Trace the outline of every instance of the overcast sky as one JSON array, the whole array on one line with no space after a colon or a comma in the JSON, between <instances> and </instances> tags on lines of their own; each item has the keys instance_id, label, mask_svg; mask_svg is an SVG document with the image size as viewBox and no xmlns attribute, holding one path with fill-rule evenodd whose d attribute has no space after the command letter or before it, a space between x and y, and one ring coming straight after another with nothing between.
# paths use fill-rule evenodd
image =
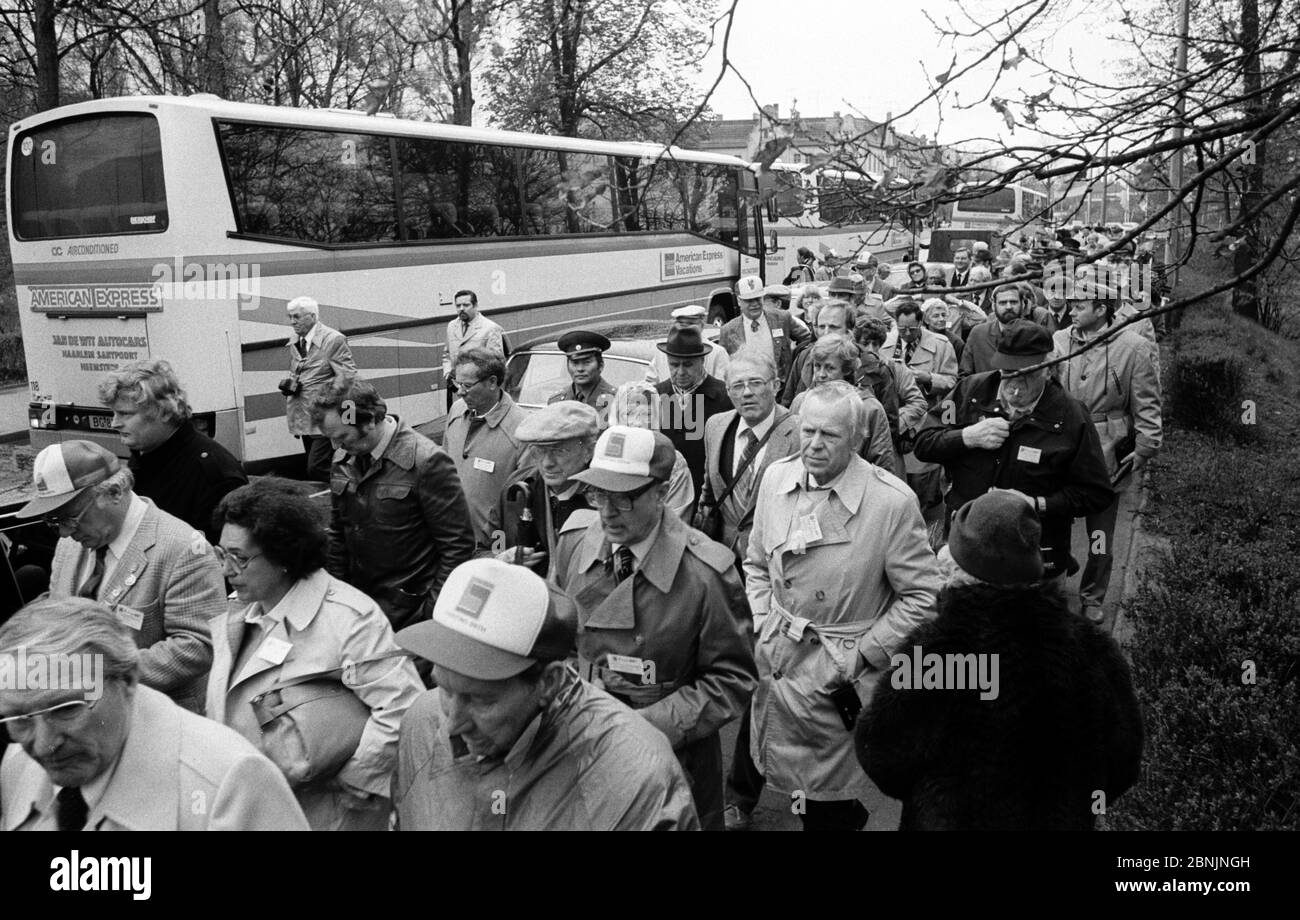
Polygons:
<instances>
[{"instance_id":1,"label":"overcast sky","mask_svg":"<svg viewBox=\"0 0 1300 920\"><path fill-rule=\"evenodd\" d=\"M952 0L740 0L728 50L730 59L750 83L760 103L779 103L781 116L787 116L794 99L802 116L824 116L856 110L878 122L891 112L898 117L928 92L921 61L932 75L946 70L952 61L952 48L942 42L924 13L941 22L947 17L970 28L961 11L963 7L989 22L1010 4L995 0L970 0L960 5ZM1069 55L1083 72L1106 73L1124 49L1105 36L1116 31L1117 13L1107 0L1055 0L1054 9L1035 41L1047 41L1055 59L1064 62ZM1013 135L986 101L969 112L946 106L941 128L933 105L897 122L900 129L935 137L949 143L980 135L1024 142L1033 138L1022 129ZM729 73L712 98L712 109L726 118L751 118L755 109L744 85ZM1016 99L1015 85L1039 89L1047 87L1029 64L1010 73L996 94ZM958 94L968 102L980 98L994 70L988 66L958 86ZM716 77L721 59L719 33L718 46L705 63L702 78L705 87Z\"/></svg>"}]
</instances>

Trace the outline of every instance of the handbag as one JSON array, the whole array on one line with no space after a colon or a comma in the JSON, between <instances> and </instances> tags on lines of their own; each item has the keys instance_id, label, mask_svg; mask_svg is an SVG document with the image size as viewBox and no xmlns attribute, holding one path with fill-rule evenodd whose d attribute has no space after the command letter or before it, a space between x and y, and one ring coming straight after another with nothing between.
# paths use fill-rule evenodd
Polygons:
<instances>
[{"instance_id":1,"label":"handbag","mask_svg":"<svg viewBox=\"0 0 1300 920\"><path fill-rule=\"evenodd\" d=\"M276 683L250 701L262 733L260 749L281 771L294 789L330 780L354 756L371 713L370 708L341 680L346 671L389 658L406 657L406 652L398 650L346 666L304 675Z\"/></svg>"},{"instance_id":2,"label":"handbag","mask_svg":"<svg viewBox=\"0 0 1300 920\"><path fill-rule=\"evenodd\" d=\"M745 459L732 477L732 481L716 501L706 501L702 499L692 519L692 527L701 532L714 541L722 542L724 527L719 509L726 502L742 479L745 473L775 430L776 424L774 423L758 444L752 455Z\"/></svg>"}]
</instances>

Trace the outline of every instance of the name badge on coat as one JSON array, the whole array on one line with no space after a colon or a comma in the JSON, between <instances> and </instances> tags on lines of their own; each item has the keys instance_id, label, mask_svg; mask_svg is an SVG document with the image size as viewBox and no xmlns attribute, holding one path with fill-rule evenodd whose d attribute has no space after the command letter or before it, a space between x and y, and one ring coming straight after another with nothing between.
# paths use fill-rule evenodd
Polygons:
<instances>
[{"instance_id":1,"label":"name badge on coat","mask_svg":"<svg viewBox=\"0 0 1300 920\"><path fill-rule=\"evenodd\" d=\"M1041 449L1024 446L1020 446L1018 450L1017 460L1038 465L1041 459Z\"/></svg>"}]
</instances>

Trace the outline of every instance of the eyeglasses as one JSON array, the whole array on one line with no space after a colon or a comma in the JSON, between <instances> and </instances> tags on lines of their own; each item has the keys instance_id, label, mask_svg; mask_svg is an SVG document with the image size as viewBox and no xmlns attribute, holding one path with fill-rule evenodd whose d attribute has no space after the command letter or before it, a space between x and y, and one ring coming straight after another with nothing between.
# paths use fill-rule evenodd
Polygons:
<instances>
[{"instance_id":1,"label":"eyeglasses","mask_svg":"<svg viewBox=\"0 0 1300 920\"><path fill-rule=\"evenodd\" d=\"M43 518L46 525L55 530L60 530L66 527L70 529L75 529L85 515L95 503L93 497L79 512L70 517L58 515L53 515Z\"/></svg>"},{"instance_id":2,"label":"eyeglasses","mask_svg":"<svg viewBox=\"0 0 1300 920\"><path fill-rule=\"evenodd\" d=\"M633 509L635 501L659 483L653 481L646 485L633 491L617 493L594 488L588 488L584 491L592 505L600 509L611 507L618 512L627 512Z\"/></svg>"},{"instance_id":3,"label":"eyeglasses","mask_svg":"<svg viewBox=\"0 0 1300 920\"><path fill-rule=\"evenodd\" d=\"M80 699L66 702L25 714L0 718L0 726L5 726L13 739L21 742L31 737L35 731L37 718L43 719L51 727L57 731L64 732L78 724L87 712L91 711L103 697L93 700Z\"/></svg>"},{"instance_id":4,"label":"eyeglasses","mask_svg":"<svg viewBox=\"0 0 1300 920\"><path fill-rule=\"evenodd\" d=\"M464 383L458 380L454 384L457 392L463 394L468 392L489 378L484 378L467 383Z\"/></svg>"},{"instance_id":5,"label":"eyeglasses","mask_svg":"<svg viewBox=\"0 0 1300 920\"><path fill-rule=\"evenodd\" d=\"M214 553L219 563L224 567L229 563L236 572L243 572L254 559L261 557L264 553L259 553L246 557L231 552L220 546L213 546Z\"/></svg>"},{"instance_id":6,"label":"eyeglasses","mask_svg":"<svg viewBox=\"0 0 1300 920\"><path fill-rule=\"evenodd\" d=\"M733 381L727 385L727 392L739 394L748 391L758 393L770 386L773 382L769 379L750 379Z\"/></svg>"}]
</instances>

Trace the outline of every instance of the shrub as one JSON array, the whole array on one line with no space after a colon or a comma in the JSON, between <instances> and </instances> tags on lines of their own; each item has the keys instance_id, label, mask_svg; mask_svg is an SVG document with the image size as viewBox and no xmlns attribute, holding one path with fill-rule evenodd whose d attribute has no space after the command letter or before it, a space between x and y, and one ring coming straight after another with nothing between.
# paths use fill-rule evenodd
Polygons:
<instances>
[{"instance_id":1,"label":"shrub","mask_svg":"<svg viewBox=\"0 0 1300 920\"><path fill-rule=\"evenodd\" d=\"M27 371L24 357L22 336L17 333L0 334L0 382L26 381L27 377Z\"/></svg>"},{"instance_id":2,"label":"shrub","mask_svg":"<svg viewBox=\"0 0 1300 920\"><path fill-rule=\"evenodd\" d=\"M1217 324L1207 327L1185 323L1180 329L1175 344L1169 378L1169 410L1183 423L1194 429L1218 436L1227 434L1241 439L1250 435L1241 421L1241 407L1246 393L1247 363L1237 354L1225 348L1226 326Z\"/></svg>"}]
</instances>

